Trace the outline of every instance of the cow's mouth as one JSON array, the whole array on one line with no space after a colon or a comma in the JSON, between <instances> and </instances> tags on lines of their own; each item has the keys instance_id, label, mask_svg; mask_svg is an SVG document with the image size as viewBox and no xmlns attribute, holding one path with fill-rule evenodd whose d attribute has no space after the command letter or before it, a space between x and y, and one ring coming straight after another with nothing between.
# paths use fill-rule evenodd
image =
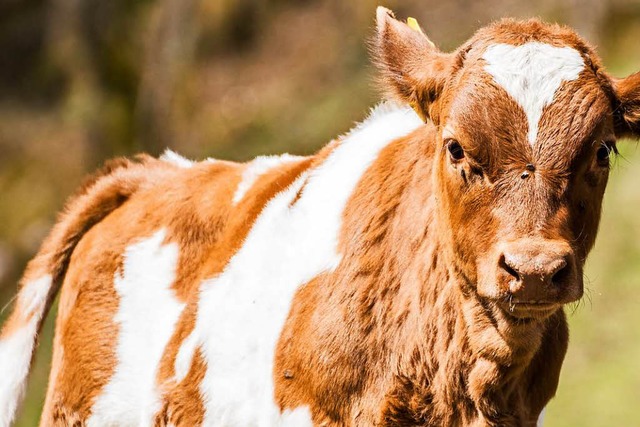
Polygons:
<instances>
[{"instance_id":1,"label":"cow's mouth","mask_svg":"<svg viewBox=\"0 0 640 427\"><path fill-rule=\"evenodd\" d=\"M563 304L558 302L538 301L516 302L518 301L503 301L499 303L500 308L510 316L520 319L539 318L545 318L552 314L562 307Z\"/></svg>"}]
</instances>

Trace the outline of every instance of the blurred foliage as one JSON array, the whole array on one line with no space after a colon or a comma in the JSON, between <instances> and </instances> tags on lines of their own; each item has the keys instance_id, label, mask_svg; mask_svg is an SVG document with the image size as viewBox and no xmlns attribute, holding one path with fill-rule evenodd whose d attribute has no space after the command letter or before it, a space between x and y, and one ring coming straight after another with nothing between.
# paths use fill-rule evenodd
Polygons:
<instances>
[{"instance_id":1,"label":"blurred foliage","mask_svg":"<svg viewBox=\"0 0 640 427\"><path fill-rule=\"evenodd\" d=\"M542 0L526 2L515 0L405 0L401 1L279 0L5 0L0 3L0 242L0 307L9 302L26 261L34 254L67 195L78 185L82 176L109 157L145 151L158 155L166 146L193 158L213 157L246 160L260 153L287 152L309 154L337 135L348 130L378 100L364 42L371 35L375 7L379 2L395 10L400 17L416 16L434 41L446 50L453 49L480 26L502 16L537 17L570 24L597 46L607 66L622 76L640 68L640 0ZM611 177L598 244L588 264L589 295L571 316L572 340L558 395L549 408L546 426L640 425L637 403L640 392L640 285L640 218L637 214L640 198L633 164L640 161L633 144L622 143L623 155ZM49 368L54 316L48 316L19 426L37 425Z\"/></svg>"}]
</instances>

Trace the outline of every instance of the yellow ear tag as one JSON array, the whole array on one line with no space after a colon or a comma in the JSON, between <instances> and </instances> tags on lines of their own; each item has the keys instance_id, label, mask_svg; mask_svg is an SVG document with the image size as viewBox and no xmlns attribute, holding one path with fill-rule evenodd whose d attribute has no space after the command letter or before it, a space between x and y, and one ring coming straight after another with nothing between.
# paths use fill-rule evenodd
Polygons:
<instances>
[{"instance_id":1,"label":"yellow ear tag","mask_svg":"<svg viewBox=\"0 0 640 427\"><path fill-rule=\"evenodd\" d=\"M411 17L407 17L407 24L411 29L420 33L426 36L423 31L418 22L415 18ZM429 44L432 48L435 48L435 44L430 40L429 40L427 36L427 40Z\"/></svg>"},{"instance_id":2,"label":"yellow ear tag","mask_svg":"<svg viewBox=\"0 0 640 427\"><path fill-rule=\"evenodd\" d=\"M410 101L410 105L420 118L426 123L428 119L423 110L415 100ZM420 33L424 35L423 31L415 18L411 17L407 17L407 24L411 29ZM429 39L429 43L433 46L433 44Z\"/></svg>"},{"instance_id":3,"label":"yellow ear tag","mask_svg":"<svg viewBox=\"0 0 640 427\"><path fill-rule=\"evenodd\" d=\"M421 33L424 34L421 28L416 19L412 17L408 17L407 20L407 25L413 30Z\"/></svg>"}]
</instances>

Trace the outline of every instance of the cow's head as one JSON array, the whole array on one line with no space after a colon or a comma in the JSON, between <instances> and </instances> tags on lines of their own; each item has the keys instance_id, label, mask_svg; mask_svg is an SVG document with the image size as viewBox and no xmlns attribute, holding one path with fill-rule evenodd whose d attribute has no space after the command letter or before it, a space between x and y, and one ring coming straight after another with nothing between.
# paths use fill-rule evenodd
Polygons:
<instances>
[{"instance_id":1,"label":"cow's head","mask_svg":"<svg viewBox=\"0 0 640 427\"><path fill-rule=\"evenodd\" d=\"M386 87L395 97L412 105L425 120L432 120L438 130L434 175L438 219L455 271L472 290L516 317L545 317L563 305L581 298L583 291L583 267L587 254L593 246L601 211L601 204L617 137L638 135L640 131L640 74L635 74L625 79L615 80L604 72L594 51L570 29L533 20L523 21L504 20L482 29L468 42L453 53L440 52L413 21L411 26L396 20L388 9L378 8L376 55L381 67Z\"/></svg>"}]
</instances>

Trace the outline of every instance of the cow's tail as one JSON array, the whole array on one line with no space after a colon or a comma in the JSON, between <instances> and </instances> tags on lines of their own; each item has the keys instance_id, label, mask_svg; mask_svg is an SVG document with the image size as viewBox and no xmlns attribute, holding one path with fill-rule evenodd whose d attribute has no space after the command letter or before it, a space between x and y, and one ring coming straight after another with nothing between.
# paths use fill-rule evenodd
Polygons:
<instances>
[{"instance_id":1,"label":"cow's tail","mask_svg":"<svg viewBox=\"0 0 640 427\"><path fill-rule=\"evenodd\" d=\"M90 178L76 195L70 199L55 225L43 243L38 253L29 263L20 284L13 311L6 321L0 333L0 427L8 427L13 421L24 394L27 379L41 326L61 286L74 249L84 234L92 227L120 206L142 186L151 181L156 171L154 165L160 163L147 157L140 157L138 162L121 159L109 162L102 171Z\"/></svg>"}]
</instances>

